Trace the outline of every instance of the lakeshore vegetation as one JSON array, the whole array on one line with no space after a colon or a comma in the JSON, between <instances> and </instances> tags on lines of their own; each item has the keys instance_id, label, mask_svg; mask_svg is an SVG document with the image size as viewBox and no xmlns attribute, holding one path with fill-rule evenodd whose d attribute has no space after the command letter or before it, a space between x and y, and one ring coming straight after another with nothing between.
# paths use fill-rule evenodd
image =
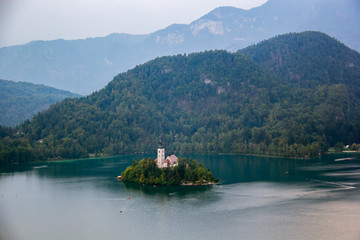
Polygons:
<instances>
[{"instance_id":1,"label":"lakeshore vegetation","mask_svg":"<svg viewBox=\"0 0 360 240\"><path fill-rule=\"evenodd\" d=\"M220 180L214 177L210 170L206 169L204 165L192 159L188 163L186 158L179 158L179 162L178 166L172 167L158 168L158 167L154 159L149 158L145 158L138 162L134 160L133 161L132 165L128 167L122 174L122 180L128 182L134 182L139 184L158 185L205 185L216 183Z\"/></svg>"},{"instance_id":2,"label":"lakeshore vegetation","mask_svg":"<svg viewBox=\"0 0 360 240\"><path fill-rule=\"evenodd\" d=\"M13 128L0 127L0 164L57 159L67 159L96 156L143 153L152 153L156 146L159 135L166 144L166 149L176 154L197 153L236 153L272 155L291 157L315 157L331 148L340 150L348 144L352 150L360 150L360 54L327 35L317 32L304 32L281 35L234 53L223 51L213 51L157 58L118 75L104 88L86 97L66 99Z\"/></svg>"}]
</instances>

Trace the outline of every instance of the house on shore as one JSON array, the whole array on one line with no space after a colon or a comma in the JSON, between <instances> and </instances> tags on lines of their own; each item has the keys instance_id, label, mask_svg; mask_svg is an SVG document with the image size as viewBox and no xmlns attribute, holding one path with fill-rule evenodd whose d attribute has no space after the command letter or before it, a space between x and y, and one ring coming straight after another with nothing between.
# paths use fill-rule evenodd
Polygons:
<instances>
[{"instance_id":1,"label":"house on shore","mask_svg":"<svg viewBox=\"0 0 360 240\"><path fill-rule=\"evenodd\" d=\"M158 149L157 150L157 159L155 159L155 163L156 162L158 167L161 168L170 167L174 167L178 165L178 158L174 155L168 155L165 159L165 149L162 144L162 141L160 140Z\"/></svg>"}]
</instances>

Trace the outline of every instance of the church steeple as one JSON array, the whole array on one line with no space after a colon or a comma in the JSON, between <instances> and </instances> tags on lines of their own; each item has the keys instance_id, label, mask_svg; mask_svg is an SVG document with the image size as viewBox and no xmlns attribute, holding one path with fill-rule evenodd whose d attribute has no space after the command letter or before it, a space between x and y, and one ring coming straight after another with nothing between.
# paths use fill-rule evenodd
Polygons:
<instances>
[{"instance_id":1,"label":"church steeple","mask_svg":"<svg viewBox=\"0 0 360 240\"><path fill-rule=\"evenodd\" d=\"M159 142L159 147L157 148L164 148L162 142L161 138Z\"/></svg>"},{"instance_id":2,"label":"church steeple","mask_svg":"<svg viewBox=\"0 0 360 240\"><path fill-rule=\"evenodd\" d=\"M174 155L169 155L166 159L165 156L165 149L163 145L162 140L160 139L157 151L157 156L156 163L158 167L158 168L173 167L178 166L178 158Z\"/></svg>"},{"instance_id":3,"label":"church steeple","mask_svg":"<svg viewBox=\"0 0 360 240\"><path fill-rule=\"evenodd\" d=\"M157 164L159 168L163 168L163 167L165 163L165 150L162 143L161 139L160 138L159 145L157 152Z\"/></svg>"}]
</instances>

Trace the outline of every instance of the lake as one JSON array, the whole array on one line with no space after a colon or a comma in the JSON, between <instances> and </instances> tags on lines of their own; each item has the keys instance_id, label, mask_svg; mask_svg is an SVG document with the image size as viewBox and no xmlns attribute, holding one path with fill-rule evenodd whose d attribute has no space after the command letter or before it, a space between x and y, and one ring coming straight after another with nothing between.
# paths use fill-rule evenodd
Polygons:
<instances>
[{"instance_id":1,"label":"lake","mask_svg":"<svg viewBox=\"0 0 360 240\"><path fill-rule=\"evenodd\" d=\"M360 155L343 154L341 155L327 155L315 160L306 160L233 155L201 155L192 157L203 163L221 180L219 185L195 187L157 187L126 184L115 179L134 159L139 160L143 157L139 155L70 161L41 163L12 166L0 171L0 239L4 240L93 239L246 239L287 239L323 239L360 240Z\"/></svg>"}]
</instances>

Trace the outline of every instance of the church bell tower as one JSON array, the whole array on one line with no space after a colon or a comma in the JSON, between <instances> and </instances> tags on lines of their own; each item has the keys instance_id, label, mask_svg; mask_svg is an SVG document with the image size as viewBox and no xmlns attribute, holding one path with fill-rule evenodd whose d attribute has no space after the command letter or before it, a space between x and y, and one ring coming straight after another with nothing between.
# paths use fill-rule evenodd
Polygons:
<instances>
[{"instance_id":1,"label":"church bell tower","mask_svg":"<svg viewBox=\"0 0 360 240\"><path fill-rule=\"evenodd\" d=\"M162 141L160 140L157 152L157 164L159 168L163 168L164 167L165 159L165 150L162 144Z\"/></svg>"}]
</instances>

